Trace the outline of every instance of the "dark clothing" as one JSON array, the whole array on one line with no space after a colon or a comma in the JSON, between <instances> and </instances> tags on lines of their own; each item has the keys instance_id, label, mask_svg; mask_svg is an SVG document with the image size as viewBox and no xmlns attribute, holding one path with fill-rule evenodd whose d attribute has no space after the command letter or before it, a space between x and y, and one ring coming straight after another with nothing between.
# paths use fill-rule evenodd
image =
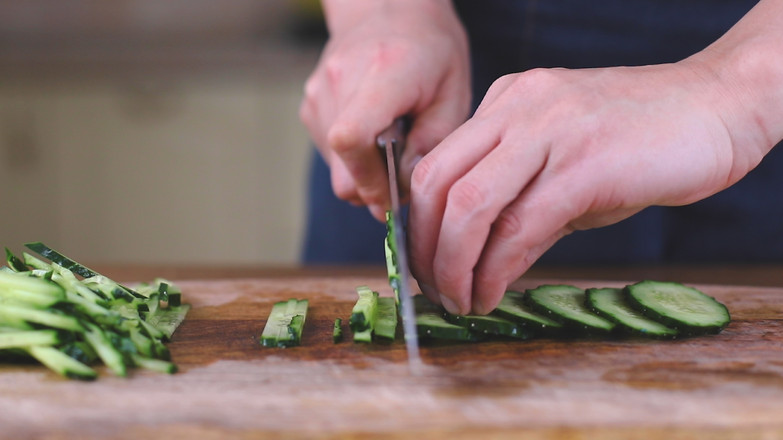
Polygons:
<instances>
[{"instance_id":1,"label":"dark clothing","mask_svg":"<svg viewBox=\"0 0 783 440\"><path fill-rule=\"evenodd\" d=\"M454 2L469 33L473 66L474 109L495 79L503 75L538 67L580 68L656 64L678 61L699 51L717 39L757 3L749 0L603 0L592 2L577 0L504 0L465 0ZM748 176L727 190L694 204L682 207L653 207L614 225L586 231L577 231L559 241L539 260L543 263L591 264L692 262L783 262L783 150L777 146ZM368 214L365 208L354 208L336 198L331 191L328 168L316 153L311 177L308 228L303 257L303 263L382 263L384 256L381 242L386 229Z\"/></svg>"}]
</instances>

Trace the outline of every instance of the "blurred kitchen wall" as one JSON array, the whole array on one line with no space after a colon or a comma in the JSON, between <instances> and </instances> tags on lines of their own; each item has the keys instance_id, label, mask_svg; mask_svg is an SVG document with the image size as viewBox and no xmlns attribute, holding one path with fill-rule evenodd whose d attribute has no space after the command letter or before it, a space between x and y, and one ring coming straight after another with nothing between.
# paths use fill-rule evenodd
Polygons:
<instances>
[{"instance_id":1,"label":"blurred kitchen wall","mask_svg":"<svg viewBox=\"0 0 783 440\"><path fill-rule=\"evenodd\" d=\"M0 244L21 252L23 242L41 240L84 262L105 263L292 264L297 261L303 227L308 138L296 115L304 81L315 63L324 38L317 2L302 0L114 0L110 1L4 0L0 2Z\"/></svg>"}]
</instances>

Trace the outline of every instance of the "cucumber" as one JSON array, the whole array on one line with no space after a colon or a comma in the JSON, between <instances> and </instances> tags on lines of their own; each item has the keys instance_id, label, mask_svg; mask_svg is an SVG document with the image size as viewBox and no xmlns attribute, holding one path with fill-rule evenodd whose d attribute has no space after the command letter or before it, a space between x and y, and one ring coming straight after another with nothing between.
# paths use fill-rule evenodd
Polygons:
<instances>
[{"instance_id":1,"label":"cucumber","mask_svg":"<svg viewBox=\"0 0 783 440\"><path fill-rule=\"evenodd\" d=\"M340 318L336 318L334 322L333 331L333 343L337 344L343 340L342 319Z\"/></svg>"},{"instance_id":2,"label":"cucumber","mask_svg":"<svg viewBox=\"0 0 783 440\"><path fill-rule=\"evenodd\" d=\"M378 298L375 322L373 329L373 334L377 337L390 341L395 340L398 320L397 307L395 298L389 297L385 297L381 298Z\"/></svg>"},{"instance_id":3,"label":"cucumber","mask_svg":"<svg viewBox=\"0 0 783 440\"><path fill-rule=\"evenodd\" d=\"M21 354L37 360L52 370L67 377L92 380L98 376L88 365L100 360L119 376L126 376L130 367L139 367L156 371L173 372L177 367L170 362L170 353L163 343L181 323L190 306L186 304L169 307L181 293L177 287L159 278L150 285L154 294L144 297L93 271L76 273L70 269L79 270L80 264L57 257L58 253L45 253L59 262L48 262L24 252L22 261L14 257L6 249L6 262L14 266L0 271L0 354L5 362L19 359ZM161 302L162 291L167 295L167 301ZM39 246L32 245L31 250L42 250ZM78 278L90 274L90 278Z\"/></svg>"},{"instance_id":4,"label":"cucumber","mask_svg":"<svg viewBox=\"0 0 783 440\"><path fill-rule=\"evenodd\" d=\"M524 299L526 295L524 292L512 291L507 291L497 307L491 314L504 318L517 323L527 329L539 331L555 331L562 328L562 324L538 313L533 312L531 308L525 304Z\"/></svg>"},{"instance_id":5,"label":"cucumber","mask_svg":"<svg viewBox=\"0 0 783 440\"><path fill-rule=\"evenodd\" d=\"M75 379L86 380L93 380L97 377L97 373L93 369L53 347L41 346L28 347L27 351L30 355L50 369L66 377Z\"/></svg>"},{"instance_id":6,"label":"cucumber","mask_svg":"<svg viewBox=\"0 0 783 440\"><path fill-rule=\"evenodd\" d=\"M447 312L444 316L447 322L466 328L471 332L480 335L503 336L526 339L530 336L530 333L521 329L519 324L498 316L460 315L454 315Z\"/></svg>"},{"instance_id":7,"label":"cucumber","mask_svg":"<svg viewBox=\"0 0 783 440\"><path fill-rule=\"evenodd\" d=\"M590 333L608 333L614 329L615 323L598 316L590 311L585 304L585 290L569 285L543 285L528 291L527 299L533 309L568 327L574 328L580 331Z\"/></svg>"},{"instance_id":8,"label":"cucumber","mask_svg":"<svg viewBox=\"0 0 783 440\"><path fill-rule=\"evenodd\" d=\"M393 291L396 304L400 304L399 292L400 282L399 269L397 259L397 245L395 235L395 228L393 216L391 211L386 211L386 222L387 232L384 241L384 247L387 271L389 284Z\"/></svg>"},{"instance_id":9,"label":"cucumber","mask_svg":"<svg viewBox=\"0 0 783 440\"><path fill-rule=\"evenodd\" d=\"M25 304L39 308L47 308L52 306L65 299L65 292L63 288L53 282L43 279L30 276L20 276L20 274L11 272L0 272L0 302L8 304Z\"/></svg>"},{"instance_id":10,"label":"cucumber","mask_svg":"<svg viewBox=\"0 0 783 440\"><path fill-rule=\"evenodd\" d=\"M61 339L57 331L51 330L22 330L20 331L14 331L0 332L0 349L18 348L22 348L30 346L45 345L55 345L60 343Z\"/></svg>"},{"instance_id":11,"label":"cucumber","mask_svg":"<svg viewBox=\"0 0 783 440\"><path fill-rule=\"evenodd\" d=\"M260 340L262 346L269 347L278 347L282 348L296 346L301 343L301 337L309 303L308 300L304 300L290 299L290 300L277 302L273 306L262 333Z\"/></svg>"},{"instance_id":12,"label":"cucumber","mask_svg":"<svg viewBox=\"0 0 783 440\"><path fill-rule=\"evenodd\" d=\"M586 299L588 307L597 314L616 323L623 329L633 334L656 338L674 338L678 335L678 331L646 317L629 305L624 290L620 288L591 288L586 290Z\"/></svg>"},{"instance_id":13,"label":"cucumber","mask_svg":"<svg viewBox=\"0 0 783 440\"><path fill-rule=\"evenodd\" d=\"M416 326L419 337L427 339L436 339L458 341L476 341L480 337L465 327L448 322L444 317L445 313L445 309L431 302L423 295L417 295L413 297L416 313Z\"/></svg>"},{"instance_id":14,"label":"cucumber","mask_svg":"<svg viewBox=\"0 0 783 440\"><path fill-rule=\"evenodd\" d=\"M359 298L353 307L351 315L349 319L349 326L354 333L369 330L373 330L379 294L366 286L360 286L356 288Z\"/></svg>"},{"instance_id":15,"label":"cucumber","mask_svg":"<svg viewBox=\"0 0 783 440\"><path fill-rule=\"evenodd\" d=\"M629 302L644 315L667 326L674 328L685 334L693 335L717 333L727 326L731 319L727 307L713 298L694 288L673 282L665 282L646 280L626 287Z\"/></svg>"}]
</instances>

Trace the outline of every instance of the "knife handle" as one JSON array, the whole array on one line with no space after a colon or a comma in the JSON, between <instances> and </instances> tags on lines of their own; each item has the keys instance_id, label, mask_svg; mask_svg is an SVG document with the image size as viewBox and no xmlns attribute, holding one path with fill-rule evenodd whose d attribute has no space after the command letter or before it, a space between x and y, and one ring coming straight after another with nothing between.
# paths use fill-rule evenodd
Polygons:
<instances>
[{"instance_id":1,"label":"knife handle","mask_svg":"<svg viewBox=\"0 0 783 440\"><path fill-rule=\"evenodd\" d=\"M406 144L406 137L411 125L411 117L403 116L395 119L392 124L380 133L376 139L376 145L381 149L392 147L395 159L398 163Z\"/></svg>"}]
</instances>

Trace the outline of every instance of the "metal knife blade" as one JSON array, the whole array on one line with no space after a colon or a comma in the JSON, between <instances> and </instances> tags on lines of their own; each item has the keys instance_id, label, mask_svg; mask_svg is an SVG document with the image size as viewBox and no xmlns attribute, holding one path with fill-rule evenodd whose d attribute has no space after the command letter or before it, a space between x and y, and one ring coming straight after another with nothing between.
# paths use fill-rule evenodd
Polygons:
<instances>
[{"instance_id":1,"label":"metal knife blade","mask_svg":"<svg viewBox=\"0 0 783 440\"><path fill-rule=\"evenodd\" d=\"M418 337L415 319L415 309L411 289L407 254L405 230L400 211L400 198L398 180L398 163L406 144L406 121L402 118L397 118L394 123L381 133L376 140L377 146L385 151L391 200L391 213L394 226L395 240L397 244L396 254L397 258L398 274L400 278L399 293L404 336L408 358L409 367L412 373L417 374L421 373L422 363L419 351Z\"/></svg>"}]
</instances>

